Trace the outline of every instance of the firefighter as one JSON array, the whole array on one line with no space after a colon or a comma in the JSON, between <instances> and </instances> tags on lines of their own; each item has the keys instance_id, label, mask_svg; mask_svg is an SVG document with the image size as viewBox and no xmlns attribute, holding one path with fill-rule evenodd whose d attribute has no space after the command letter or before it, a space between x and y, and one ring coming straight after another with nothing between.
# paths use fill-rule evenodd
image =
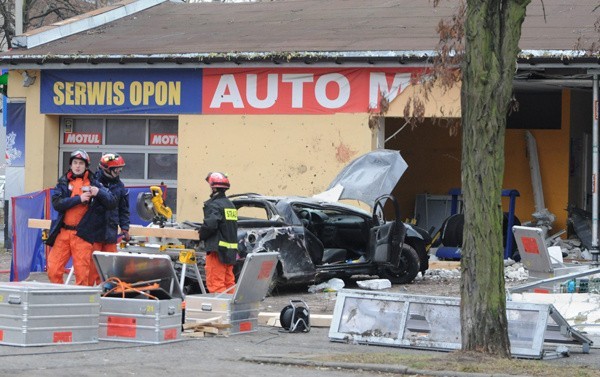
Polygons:
<instances>
[{"instance_id":1,"label":"firefighter","mask_svg":"<svg viewBox=\"0 0 600 377\"><path fill-rule=\"evenodd\" d=\"M54 283L63 283L64 268L72 256L73 266L77 285L88 285L93 241L97 238L98 230L105 229L105 222L104 215L105 211L116 208L117 202L113 194L94 178L93 174L89 169L90 159L88 154L82 150L76 150L71 154L69 162L70 168L66 174L59 178L52 197L53 208L58 212L58 218L53 221L46 244L53 246L48 256L47 265L49 280Z\"/></svg>"},{"instance_id":2,"label":"firefighter","mask_svg":"<svg viewBox=\"0 0 600 377\"><path fill-rule=\"evenodd\" d=\"M94 251L116 252L120 226L124 242L130 241L129 230L130 225L129 192L119 177L125 165L125 161L123 157L118 154L112 153L107 153L102 156L99 163L99 168L94 177L113 194L118 203L117 208L106 211L106 224L105 231L99 239L95 240L93 247ZM89 285L95 285L100 283L100 278L92 259L90 271L90 278Z\"/></svg>"},{"instance_id":3,"label":"firefighter","mask_svg":"<svg viewBox=\"0 0 600 377\"><path fill-rule=\"evenodd\" d=\"M204 203L204 220L199 230L201 240L205 242L205 248L207 252L205 268L207 287L210 293L217 293L224 292L233 293L235 282L233 267L237 258L237 209L225 195L225 191L230 188L230 183L228 178L224 173L212 172L205 178L211 189L210 199Z\"/></svg>"}]
</instances>

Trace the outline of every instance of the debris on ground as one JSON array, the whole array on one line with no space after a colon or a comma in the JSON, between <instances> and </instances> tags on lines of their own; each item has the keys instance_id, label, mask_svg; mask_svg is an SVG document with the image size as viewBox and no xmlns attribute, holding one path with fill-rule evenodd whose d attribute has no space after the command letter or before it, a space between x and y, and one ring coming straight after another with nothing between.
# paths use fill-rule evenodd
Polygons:
<instances>
[{"instance_id":1,"label":"debris on ground","mask_svg":"<svg viewBox=\"0 0 600 377\"><path fill-rule=\"evenodd\" d=\"M194 323L184 323L183 328L182 336L187 337L194 338L210 336L229 336L229 329L233 326L230 324L226 324L217 322L218 320L214 321L205 321Z\"/></svg>"},{"instance_id":2,"label":"debris on ground","mask_svg":"<svg viewBox=\"0 0 600 377\"><path fill-rule=\"evenodd\" d=\"M513 261L511 258L504 261L505 269L505 279L508 281L526 281L529 277L529 273L522 263ZM426 271L424 275L420 274L415 280L429 279L434 280L438 280L459 279L461 275L460 267L459 263L456 268L450 269L443 268L441 269L430 269Z\"/></svg>"},{"instance_id":3,"label":"debris on ground","mask_svg":"<svg viewBox=\"0 0 600 377\"><path fill-rule=\"evenodd\" d=\"M359 287L365 289L374 290L378 290L387 289L392 287L391 281L388 279L373 279L369 280L365 280L359 281L356 282Z\"/></svg>"},{"instance_id":4,"label":"debris on ground","mask_svg":"<svg viewBox=\"0 0 600 377\"><path fill-rule=\"evenodd\" d=\"M309 286L308 291L309 293L324 292L334 292L338 291L343 288L344 288L345 284L343 280L338 278L333 278L325 282L315 285Z\"/></svg>"}]
</instances>

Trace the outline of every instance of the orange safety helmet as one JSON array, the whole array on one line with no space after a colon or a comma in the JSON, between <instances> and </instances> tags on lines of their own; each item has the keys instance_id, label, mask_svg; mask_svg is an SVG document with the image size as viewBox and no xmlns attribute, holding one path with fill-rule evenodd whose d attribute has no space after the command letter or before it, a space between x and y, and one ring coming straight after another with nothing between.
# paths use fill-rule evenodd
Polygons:
<instances>
[{"instance_id":1,"label":"orange safety helmet","mask_svg":"<svg viewBox=\"0 0 600 377\"><path fill-rule=\"evenodd\" d=\"M230 187L230 182L228 178L225 174L218 172L212 172L207 175L206 180L210 186L212 189L219 188L229 189Z\"/></svg>"},{"instance_id":2,"label":"orange safety helmet","mask_svg":"<svg viewBox=\"0 0 600 377\"><path fill-rule=\"evenodd\" d=\"M88 154L83 150L76 150L70 154L69 165L71 165L73 160L75 159L79 159L84 161L86 165L86 167L89 167L90 163L90 158Z\"/></svg>"}]
</instances>

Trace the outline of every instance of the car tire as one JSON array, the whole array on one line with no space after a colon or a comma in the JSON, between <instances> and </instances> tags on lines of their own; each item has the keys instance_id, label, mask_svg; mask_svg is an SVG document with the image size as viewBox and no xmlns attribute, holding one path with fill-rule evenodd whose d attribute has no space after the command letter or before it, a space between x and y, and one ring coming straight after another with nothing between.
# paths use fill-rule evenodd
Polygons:
<instances>
[{"instance_id":1,"label":"car tire","mask_svg":"<svg viewBox=\"0 0 600 377\"><path fill-rule=\"evenodd\" d=\"M413 247L407 244L403 244L400 257L400 264L398 268L388 267L382 267L379 273L379 278L388 279L393 284L407 284L412 282L419 272L420 268L419 256Z\"/></svg>"},{"instance_id":2,"label":"car tire","mask_svg":"<svg viewBox=\"0 0 600 377\"><path fill-rule=\"evenodd\" d=\"M424 274L429 267L429 256L428 251L426 245L426 241L415 237L410 237L412 238L407 238L405 242L411 246L416 252L419 257L420 271Z\"/></svg>"},{"instance_id":3,"label":"car tire","mask_svg":"<svg viewBox=\"0 0 600 377\"><path fill-rule=\"evenodd\" d=\"M464 214L457 214L449 217L445 220L442 226L441 240L442 246L462 248L463 238L464 218Z\"/></svg>"}]
</instances>

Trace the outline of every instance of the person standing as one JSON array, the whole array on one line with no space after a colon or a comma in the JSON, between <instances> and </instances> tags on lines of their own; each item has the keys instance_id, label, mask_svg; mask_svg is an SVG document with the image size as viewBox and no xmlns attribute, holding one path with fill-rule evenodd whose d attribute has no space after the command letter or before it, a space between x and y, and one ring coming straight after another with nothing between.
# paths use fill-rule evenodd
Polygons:
<instances>
[{"instance_id":1,"label":"person standing","mask_svg":"<svg viewBox=\"0 0 600 377\"><path fill-rule=\"evenodd\" d=\"M64 269L70 258L73 258L73 266L77 285L88 285L92 250L92 244L97 236L98 229L104 229L105 223L104 214L106 210L115 208L117 204L116 198L94 178L93 173L89 170L90 160L89 155L83 150L72 151L69 162L70 168L66 174L59 178L51 199L53 207L58 213L58 219L53 221L46 244L53 247L49 253L47 263L47 271L50 282L63 284Z\"/></svg>"},{"instance_id":2,"label":"person standing","mask_svg":"<svg viewBox=\"0 0 600 377\"><path fill-rule=\"evenodd\" d=\"M129 230L130 225L129 192L119 177L125 165L125 161L123 157L118 154L112 153L107 153L102 156L99 163L99 168L95 174L95 179L108 189L114 196L118 203L116 208L111 210L107 210L105 215L106 223L105 232L93 243L93 251L116 252L119 235L119 226L123 235L123 241L130 241ZM92 258L89 277L89 285L93 286L100 283L100 278Z\"/></svg>"},{"instance_id":3,"label":"person standing","mask_svg":"<svg viewBox=\"0 0 600 377\"><path fill-rule=\"evenodd\" d=\"M199 230L200 240L204 241L207 254L205 268L207 288L210 293L228 292L232 294L235 283L235 277L233 271L233 266L236 262L238 245L237 234L237 209L225 195L225 191L230 188L230 183L228 178L224 173L212 172L205 178L211 189L210 199L203 204L204 220Z\"/></svg>"}]
</instances>

